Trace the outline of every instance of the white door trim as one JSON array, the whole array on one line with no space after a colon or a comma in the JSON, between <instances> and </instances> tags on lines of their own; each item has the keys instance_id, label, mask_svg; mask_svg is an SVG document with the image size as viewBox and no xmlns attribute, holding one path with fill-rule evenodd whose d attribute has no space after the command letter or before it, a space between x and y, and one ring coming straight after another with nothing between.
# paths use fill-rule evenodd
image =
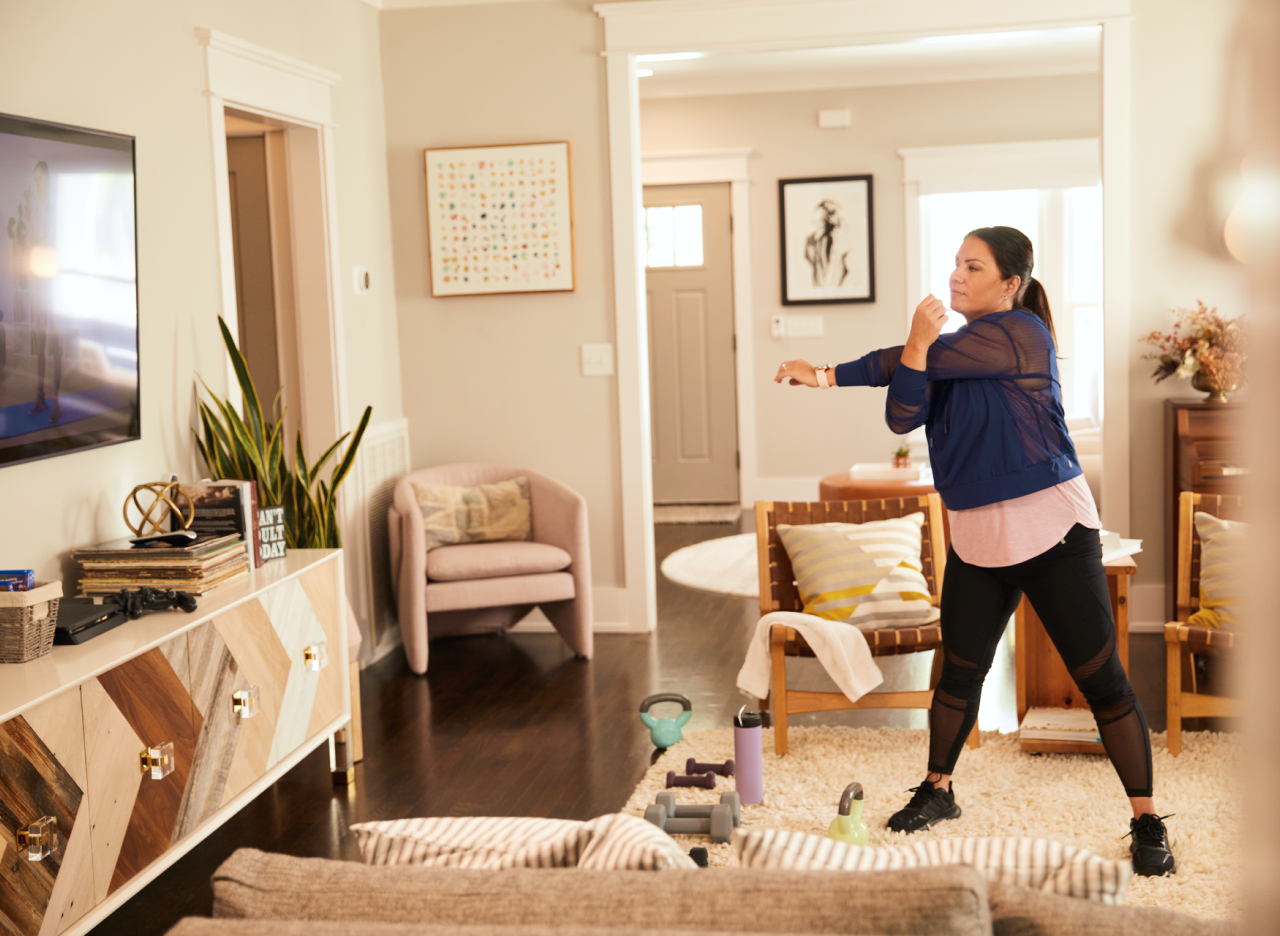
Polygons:
<instances>
[{"instance_id":1,"label":"white door trim","mask_svg":"<svg viewBox=\"0 0 1280 936\"><path fill-rule=\"evenodd\" d=\"M752 324L750 192L749 166L750 147L726 149L641 154L642 185L729 183L731 188L733 288L738 443L740 504L749 508L759 496L754 384L754 338Z\"/></svg>"},{"instance_id":2,"label":"white door trim","mask_svg":"<svg viewBox=\"0 0 1280 936\"><path fill-rule=\"evenodd\" d=\"M1109 471L1103 482L1107 527L1127 535L1129 524L1128 386L1130 277L1131 37L1128 0L992 0L976 5L960 5L944 0L764 0L622 0L593 6L604 22L609 138L623 511L624 562L630 619L637 630L650 630L656 611L648 400L647 351L639 225L641 221L639 103L635 58L639 54L684 51L713 52L837 47L874 41L1008 30L1100 25L1102 29L1103 174L1104 194L1107 423L1103 436Z\"/></svg>"},{"instance_id":3,"label":"white door trim","mask_svg":"<svg viewBox=\"0 0 1280 936\"><path fill-rule=\"evenodd\" d=\"M221 313L233 335L239 334L226 150L225 107L276 119L286 124L286 147L292 185L302 172L317 198L306 201L290 190L295 305L298 317L298 357L306 402L303 431L310 454L315 457L335 439L355 427L348 412L341 270L339 261L336 180L331 93L341 75L204 27L195 29L196 40L204 48L216 217ZM348 549L348 597L356 608L367 608L366 581L359 571L367 565L364 526L355 514L364 499L362 470L357 458L339 498L339 511ZM238 402L238 386L228 361L228 396Z\"/></svg>"}]
</instances>

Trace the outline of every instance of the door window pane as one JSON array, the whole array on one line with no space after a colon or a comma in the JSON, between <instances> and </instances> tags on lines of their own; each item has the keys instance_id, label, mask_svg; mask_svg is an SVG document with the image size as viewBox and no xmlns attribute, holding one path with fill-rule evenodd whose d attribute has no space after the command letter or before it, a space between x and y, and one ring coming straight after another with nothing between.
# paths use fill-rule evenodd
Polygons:
<instances>
[{"instance_id":1,"label":"door window pane","mask_svg":"<svg viewBox=\"0 0 1280 936\"><path fill-rule=\"evenodd\" d=\"M645 209L645 254L647 267L671 267L702 266L703 260L702 205L697 205L650 207Z\"/></svg>"},{"instance_id":2,"label":"door window pane","mask_svg":"<svg viewBox=\"0 0 1280 936\"><path fill-rule=\"evenodd\" d=\"M1102 302L1103 282L1103 253L1101 185L1066 190L1068 219L1071 240L1069 258L1071 273L1071 302L1081 304L1096 304Z\"/></svg>"}]
</instances>

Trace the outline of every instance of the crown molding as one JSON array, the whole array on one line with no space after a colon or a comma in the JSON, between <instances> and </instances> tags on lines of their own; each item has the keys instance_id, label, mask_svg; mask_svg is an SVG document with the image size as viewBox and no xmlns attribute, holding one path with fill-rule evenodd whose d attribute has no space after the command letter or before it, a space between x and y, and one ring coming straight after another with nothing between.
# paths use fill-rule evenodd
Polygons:
<instances>
[{"instance_id":1,"label":"crown molding","mask_svg":"<svg viewBox=\"0 0 1280 936\"><path fill-rule=\"evenodd\" d=\"M336 72L318 67L304 61L280 54L270 49L206 28L197 28L195 31L199 44L209 49L235 56L303 79L332 87L340 81L341 76Z\"/></svg>"}]
</instances>

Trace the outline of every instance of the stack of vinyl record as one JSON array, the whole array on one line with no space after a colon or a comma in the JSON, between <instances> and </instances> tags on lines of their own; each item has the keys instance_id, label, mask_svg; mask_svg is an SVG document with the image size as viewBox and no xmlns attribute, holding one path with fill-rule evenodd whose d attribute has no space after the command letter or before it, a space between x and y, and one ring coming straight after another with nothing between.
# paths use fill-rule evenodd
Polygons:
<instances>
[{"instance_id":1,"label":"stack of vinyl record","mask_svg":"<svg viewBox=\"0 0 1280 936\"><path fill-rule=\"evenodd\" d=\"M244 538L238 534L203 536L189 545L178 547L134 547L127 538L93 547L73 550L72 557L80 563L82 572L79 582L80 594L84 596L112 595L123 589L146 587L177 590L201 595L247 574L250 567L250 559Z\"/></svg>"}]
</instances>

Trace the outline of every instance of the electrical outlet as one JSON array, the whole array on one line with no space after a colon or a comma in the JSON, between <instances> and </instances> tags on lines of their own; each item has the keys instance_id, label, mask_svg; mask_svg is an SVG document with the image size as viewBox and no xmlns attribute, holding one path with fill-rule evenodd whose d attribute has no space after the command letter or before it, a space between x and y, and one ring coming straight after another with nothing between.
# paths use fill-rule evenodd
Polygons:
<instances>
[{"instance_id":1,"label":"electrical outlet","mask_svg":"<svg viewBox=\"0 0 1280 936\"><path fill-rule=\"evenodd\" d=\"M612 344L582 344L581 349L581 371L583 376L609 376L614 374L614 353Z\"/></svg>"}]
</instances>

